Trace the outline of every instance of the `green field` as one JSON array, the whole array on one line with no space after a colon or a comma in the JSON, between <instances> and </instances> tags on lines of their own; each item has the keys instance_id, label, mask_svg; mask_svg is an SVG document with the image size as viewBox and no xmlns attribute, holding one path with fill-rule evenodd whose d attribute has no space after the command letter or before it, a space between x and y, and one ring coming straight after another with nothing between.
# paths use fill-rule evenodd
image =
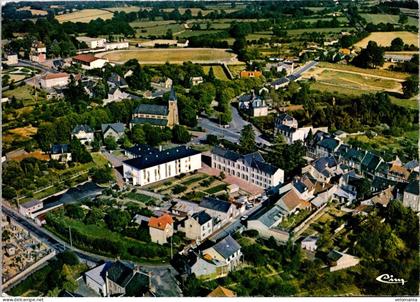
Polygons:
<instances>
[{"instance_id":1,"label":"green field","mask_svg":"<svg viewBox=\"0 0 420 302\"><path fill-rule=\"evenodd\" d=\"M203 69L206 74L208 74L211 67L213 68L213 71L216 78L220 80L228 80L228 78L222 66L218 65L214 65L210 66L203 66Z\"/></svg>"},{"instance_id":2,"label":"green field","mask_svg":"<svg viewBox=\"0 0 420 302\"><path fill-rule=\"evenodd\" d=\"M399 16L399 15L379 14L361 14L361 15L365 20L366 18L367 23L371 23L375 24L384 23L398 24ZM418 26L418 21L417 19L412 17L408 17L408 22L405 24L412 26Z\"/></svg>"}]
</instances>

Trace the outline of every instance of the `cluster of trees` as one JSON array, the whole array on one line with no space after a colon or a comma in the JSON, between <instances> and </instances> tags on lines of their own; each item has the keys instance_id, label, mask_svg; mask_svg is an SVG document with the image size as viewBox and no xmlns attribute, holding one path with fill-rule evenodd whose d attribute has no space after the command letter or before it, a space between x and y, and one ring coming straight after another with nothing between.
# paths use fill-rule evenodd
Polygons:
<instances>
[{"instance_id":1,"label":"cluster of trees","mask_svg":"<svg viewBox=\"0 0 420 302\"><path fill-rule=\"evenodd\" d=\"M352 64L353 64L358 67L365 68L375 68L379 66L383 66L384 62L384 49L378 45L375 41L369 41L367 46L365 47L367 48L362 49L358 56L357 56L352 60Z\"/></svg>"},{"instance_id":2,"label":"cluster of trees","mask_svg":"<svg viewBox=\"0 0 420 302\"><path fill-rule=\"evenodd\" d=\"M401 63L397 63L396 65L392 65L390 69L397 71L410 73L413 74L418 74L419 68L419 56L418 54L414 54L410 61Z\"/></svg>"}]
</instances>

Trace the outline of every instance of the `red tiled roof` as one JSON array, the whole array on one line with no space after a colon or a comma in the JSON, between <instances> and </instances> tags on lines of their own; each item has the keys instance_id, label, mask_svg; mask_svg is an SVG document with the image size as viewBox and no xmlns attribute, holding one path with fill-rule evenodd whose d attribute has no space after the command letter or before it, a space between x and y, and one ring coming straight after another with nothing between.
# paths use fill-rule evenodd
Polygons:
<instances>
[{"instance_id":1,"label":"red tiled roof","mask_svg":"<svg viewBox=\"0 0 420 302\"><path fill-rule=\"evenodd\" d=\"M173 222L173 221L172 217L168 214L165 214L161 216L156 218L154 217L150 218L148 225L150 227L159 229L164 230L168 224L172 224Z\"/></svg>"},{"instance_id":2,"label":"red tiled roof","mask_svg":"<svg viewBox=\"0 0 420 302\"><path fill-rule=\"evenodd\" d=\"M73 59L81 62L90 63L94 61L100 59L90 54L80 54L74 57L73 58Z\"/></svg>"},{"instance_id":3,"label":"red tiled roof","mask_svg":"<svg viewBox=\"0 0 420 302\"><path fill-rule=\"evenodd\" d=\"M69 77L69 74L65 73L50 73L44 76L45 81L46 80L59 78L68 77Z\"/></svg>"}]
</instances>

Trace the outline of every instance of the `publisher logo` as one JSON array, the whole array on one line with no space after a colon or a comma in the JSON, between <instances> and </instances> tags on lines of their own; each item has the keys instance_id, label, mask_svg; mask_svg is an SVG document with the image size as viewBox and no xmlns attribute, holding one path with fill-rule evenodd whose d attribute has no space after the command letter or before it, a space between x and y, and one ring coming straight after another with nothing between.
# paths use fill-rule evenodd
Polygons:
<instances>
[{"instance_id":1,"label":"publisher logo","mask_svg":"<svg viewBox=\"0 0 420 302\"><path fill-rule=\"evenodd\" d=\"M376 278L376 280L382 283L393 284L399 284L403 285L407 282L404 279L396 278L392 275L386 274L382 274Z\"/></svg>"}]
</instances>

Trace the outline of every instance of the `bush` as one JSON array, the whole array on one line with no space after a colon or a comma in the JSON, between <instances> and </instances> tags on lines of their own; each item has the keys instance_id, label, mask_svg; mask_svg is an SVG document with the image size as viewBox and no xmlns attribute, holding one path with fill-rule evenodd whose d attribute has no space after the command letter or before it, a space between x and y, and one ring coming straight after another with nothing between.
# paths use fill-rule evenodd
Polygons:
<instances>
[{"instance_id":1,"label":"bush","mask_svg":"<svg viewBox=\"0 0 420 302\"><path fill-rule=\"evenodd\" d=\"M175 194L179 194L183 192L187 189L187 187L182 185L177 185L172 188L172 192Z\"/></svg>"}]
</instances>

